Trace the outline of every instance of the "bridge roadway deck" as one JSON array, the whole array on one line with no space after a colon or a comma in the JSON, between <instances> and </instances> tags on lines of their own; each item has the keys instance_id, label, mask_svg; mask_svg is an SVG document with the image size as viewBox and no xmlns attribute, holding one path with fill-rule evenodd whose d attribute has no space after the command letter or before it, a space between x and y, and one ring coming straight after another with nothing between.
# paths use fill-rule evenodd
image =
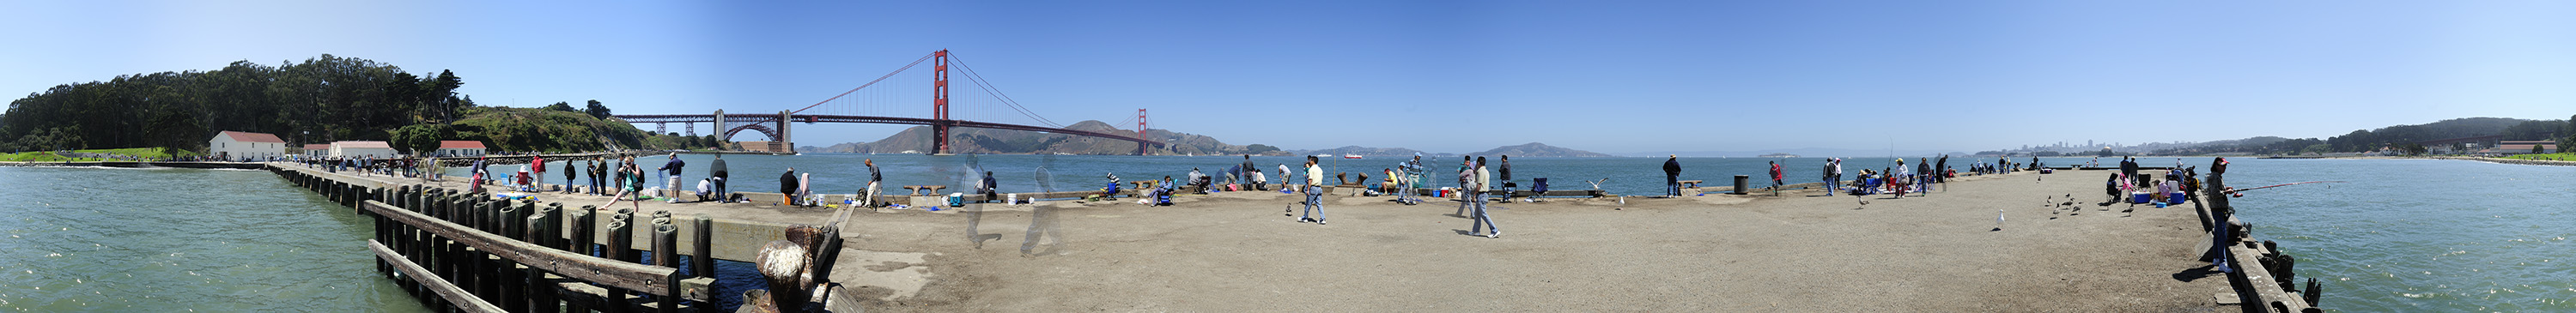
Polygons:
<instances>
[{"instance_id":1,"label":"bridge roadway deck","mask_svg":"<svg viewBox=\"0 0 2576 313\"><path fill-rule=\"evenodd\" d=\"M2193 311L2234 310L2213 304L2212 295L2232 292L2223 276L2210 275L2192 247L2203 239L2194 210L2099 205L2098 171L2071 171L2047 176L2030 172L1960 179L1927 197L1857 199L1809 192L1660 199L1633 197L1499 204L1495 221L1507 230L1500 239L1471 236L1453 201L1405 206L1381 197L1326 196L1330 225L1295 222L1284 213L1297 196L1272 192L1231 192L1176 197L1176 207L1147 207L1128 202L1053 201L1034 206L975 205L942 211L890 210L860 214L843 226L848 245L833 277L851 285L873 311L1242 311L1438 310L1443 311ZM792 223L825 220L828 211L752 204L672 204L648 201L642 209ZM546 200L598 205L607 199L587 196L540 196ZM2072 194L2079 197L2073 210L2042 205ZM390 184L412 181L366 178Z\"/></svg>"}]
</instances>

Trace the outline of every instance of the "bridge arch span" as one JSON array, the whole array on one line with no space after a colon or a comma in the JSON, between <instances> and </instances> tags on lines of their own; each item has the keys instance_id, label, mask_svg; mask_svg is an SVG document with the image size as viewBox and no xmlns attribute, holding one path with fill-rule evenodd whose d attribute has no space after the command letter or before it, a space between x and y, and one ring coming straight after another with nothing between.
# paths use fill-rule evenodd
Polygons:
<instances>
[{"instance_id":1,"label":"bridge arch span","mask_svg":"<svg viewBox=\"0 0 2576 313\"><path fill-rule=\"evenodd\" d=\"M723 137L718 139L725 141L731 141L739 133L746 130L750 130L759 132L769 141L779 141L779 135L777 131L765 125L765 123L752 123L732 128L723 132Z\"/></svg>"}]
</instances>

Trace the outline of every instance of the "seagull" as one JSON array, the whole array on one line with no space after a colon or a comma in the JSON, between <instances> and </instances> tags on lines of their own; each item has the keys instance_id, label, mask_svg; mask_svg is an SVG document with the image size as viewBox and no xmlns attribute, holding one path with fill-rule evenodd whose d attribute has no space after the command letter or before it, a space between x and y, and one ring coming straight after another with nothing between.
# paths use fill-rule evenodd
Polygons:
<instances>
[{"instance_id":1,"label":"seagull","mask_svg":"<svg viewBox=\"0 0 2576 313\"><path fill-rule=\"evenodd\" d=\"M2004 217L2005 210L1998 209L1998 213L1997 222L1997 227L1989 231L1998 231L2002 230L2000 226L2006 221L2005 215Z\"/></svg>"}]
</instances>

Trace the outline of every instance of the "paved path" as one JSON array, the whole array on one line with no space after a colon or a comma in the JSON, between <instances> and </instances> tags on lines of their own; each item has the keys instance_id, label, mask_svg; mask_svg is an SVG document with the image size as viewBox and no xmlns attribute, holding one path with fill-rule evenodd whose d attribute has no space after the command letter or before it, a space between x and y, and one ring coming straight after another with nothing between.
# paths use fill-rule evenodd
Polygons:
<instances>
[{"instance_id":1,"label":"paved path","mask_svg":"<svg viewBox=\"0 0 2576 313\"><path fill-rule=\"evenodd\" d=\"M1037 206L984 205L942 211L898 210L859 214L844 226L848 242L834 279L854 286L872 309L896 311L1740 311L2211 311L2213 294L2231 292L2223 276L2207 276L2192 247L2203 236L2192 208L2099 206L2101 171L2072 171L2048 176L2032 173L1964 178L1927 197L1870 196L1866 206L1853 197L1793 192L1780 196L1706 196L1671 199L1556 199L1541 203L1509 203L1495 213L1506 235L1498 240L1466 235L1468 220L1454 215L1456 201L1404 206L1382 197L1327 196L1332 224L1297 223L1283 212L1297 197L1273 192L1236 192L1176 197L1177 207L1147 207L1128 202L1050 202ZM676 204L645 202L642 209L784 223L818 223L829 218L830 210L747 204ZM1033 224L1045 217L1056 222L1026 254L1021 248ZM549 195L539 197L572 205L605 203L606 197ZM2075 194L2078 212L2046 204ZM418 183L418 179L364 178L392 183Z\"/></svg>"}]
</instances>

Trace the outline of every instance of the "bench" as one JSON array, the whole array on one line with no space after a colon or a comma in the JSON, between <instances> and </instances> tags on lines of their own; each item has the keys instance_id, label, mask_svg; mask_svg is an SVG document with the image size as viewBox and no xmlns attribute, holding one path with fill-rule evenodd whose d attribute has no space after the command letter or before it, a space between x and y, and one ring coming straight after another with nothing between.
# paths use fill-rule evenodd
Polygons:
<instances>
[{"instance_id":1,"label":"bench","mask_svg":"<svg viewBox=\"0 0 2576 313\"><path fill-rule=\"evenodd\" d=\"M910 189L911 191L910 195L915 196L921 196L923 191L926 189L933 195L937 195L939 190L947 188L947 186L941 185L914 185L910 186L903 186L903 188Z\"/></svg>"},{"instance_id":2,"label":"bench","mask_svg":"<svg viewBox=\"0 0 2576 313\"><path fill-rule=\"evenodd\" d=\"M1699 184L1703 182L1702 180L1679 180L1678 183L1683 185L1685 189L1686 188L1699 188Z\"/></svg>"}]
</instances>

